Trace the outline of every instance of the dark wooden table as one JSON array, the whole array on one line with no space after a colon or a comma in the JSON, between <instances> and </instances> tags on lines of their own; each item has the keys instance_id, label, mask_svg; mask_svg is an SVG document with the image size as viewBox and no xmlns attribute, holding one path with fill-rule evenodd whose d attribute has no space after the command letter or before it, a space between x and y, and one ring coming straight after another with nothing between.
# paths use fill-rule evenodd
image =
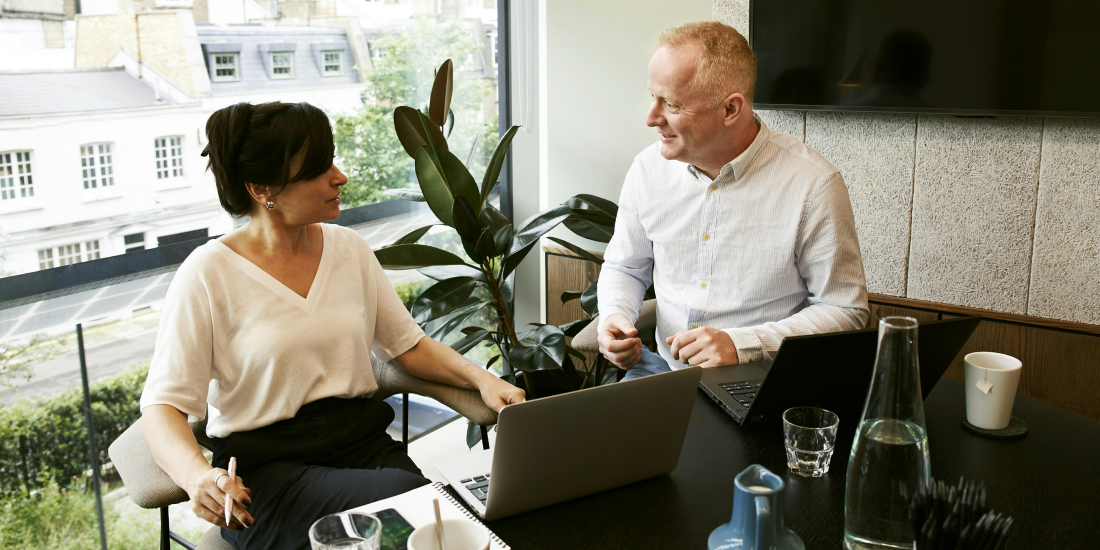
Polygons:
<instances>
[{"instance_id":1,"label":"dark wooden table","mask_svg":"<svg viewBox=\"0 0 1100 550\"><path fill-rule=\"evenodd\" d=\"M781 429L746 429L738 425L700 392L696 400L679 465L671 474L550 507L491 522L486 524L515 550L613 548L705 549L708 535L715 527L730 520L734 476L751 464L760 464L784 478L787 489L785 516L787 526L799 534L809 549L841 549L846 469L856 418L841 418L841 430L829 473L814 480L793 475L786 467ZM1008 549L1100 549L1100 425L1042 402L1017 396L1013 414L1028 423L1030 430L1023 440L989 440L964 431L959 422L964 415L963 387L960 381L942 379L925 402L933 477L956 481L960 475L986 483L991 506L1016 518ZM592 468L614 468L613 464L591 464Z\"/></svg>"}]
</instances>

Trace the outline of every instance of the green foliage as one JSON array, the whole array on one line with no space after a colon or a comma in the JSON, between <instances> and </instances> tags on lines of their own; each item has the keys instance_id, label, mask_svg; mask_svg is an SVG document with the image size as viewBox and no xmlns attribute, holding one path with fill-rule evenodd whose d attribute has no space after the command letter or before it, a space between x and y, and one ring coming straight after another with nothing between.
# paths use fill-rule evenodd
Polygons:
<instances>
[{"instance_id":1,"label":"green foliage","mask_svg":"<svg viewBox=\"0 0 1100 550\"><path fill-rule=\"evenodd\" d=\"M413 281L415 282L400 283L392 285L402 303L405 305L406 309L410 309L415 299L425 287L425 281Z\"/></svg>"},{"instance_id":2,"label":"green foliage","mask_svg":"<svg viewBox=\"0 0 1100 550\"><path fill-rule=\"evenodd\" d=\"M100 543L94 495L81 486L80 480L74 480L64 489L50 477L41 482L41 488L32 492L23 491L0 500L0 548L19 549L83 550L98 548ZM143 510L122 514L111 503L105 502L104 511L108 547L115 549L144 548L158 548L159 514L156 510ZM192 542L197 542L202 532L181 532L177 526L174 530Z\"/></svg>"},{"instance_id":3,"label":"green foliage","mask_svg":"<svg viewBox=\"0 0 1100 550\"><path fill-rule=\"evenodd\" d=\"M439 67L427 113L402 106L394 111L394 133L409 157L413 158L420 194L443 224L453 229L461 246L440 247L426 242L439 235L410 234L375 252L385 269L417 269L438 281L415 298L410 311L432 337L444 340L462 354L488 342L499 352L489 358L488 366L500 359L505 379L524 385L529 398L603 384L609 379L601 373L576 369L574 361L584 361L583 355L565 343L566 334L575 335L589 320L558 326L542 325L518 335L512 319L512 273L543 235L563 222L575 232L601 237L612 234L617 207L608 200L581 194L514 227L486 198L498 179L504 158L517 127L510 128L489 157L479 186L470 169L454 157L443 118L452 88L453 75L449 61ZM594 289L582 300L594 310Z\"/></svg>"},{"instance_id":4,"label":"green foliage","mask_svg":"<svg viewBox=\"0 0 1100 550\"><path fill-rule=\"evenodd\" d=\"M459 21L436 24L422 19L401 31L375 41L372 47L386 54L374 60L374 68L362 73L365 84L362 107L355 112L334 114L334 137L340 164L350 181L340 193L344 207L353 207L392 199L385 191L416 186L413 169L414 151L402 154L402 146L394 129L394 109L401 105L421 106L429 101L434 79L429 67L439 66L446 59L460 60L453 69L461 75L475 71L474 59L479 56L483 45L470 27ZM456 129L447 139L455 156L463 163L469 158L471 170L482 171L492 155L492 141L477 138L497 135L497 115L483 111L483 107L491 95L491 79L463 76L453 83L453 100L449 105Z\"/></svg>"},{"instance_id":5,"label":"green foliage","mask_svg":"<svg viewBox=\"0 0 1100 550\"><path fill-rule=\"evenodd\" d=\"M88 442L83 409L83 395L81 389L73 389L47 399L20 403L0 410L0 497L11 497L42 488L45 479L57 479L62 488L68 488L71 479L82 478L91 467L88 455ZM90 393L96 442L100 464L108 463L107 449L116 438L140 417L139 401L148 370L148 365L131 369L90 386Z\"/></svg>"}]
</instances>

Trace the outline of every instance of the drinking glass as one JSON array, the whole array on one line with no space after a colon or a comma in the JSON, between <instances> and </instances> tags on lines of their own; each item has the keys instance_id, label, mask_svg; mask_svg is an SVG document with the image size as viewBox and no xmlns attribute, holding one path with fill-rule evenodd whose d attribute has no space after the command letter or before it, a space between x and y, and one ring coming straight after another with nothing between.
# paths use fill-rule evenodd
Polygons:
<instances>
[{"instance_id":1,"label":"drinking glass","mask_svg":"<svg viewBox=\"0 0 1100 550\"><path fill-rule=\"evenodd\" d=\"M820 477L828 472L833 451L840 418L834 413L817 407L796 407L787 410L782 414L783 421L784 437L788 466L794 473L806 477Z\"/></svg>"},{"instance_id":2,"label":"drinking glass","mask_svg":"<svg viewBox=\"0 0 1100 550\"><path fill-rule=\"evenodd\" d=\"M309 530L309 538L313 550L379 550L380 545L381 527L380 521L374 515L350 512L343 512L323 517L315 522Z\"/></svg>"}]
</instances>

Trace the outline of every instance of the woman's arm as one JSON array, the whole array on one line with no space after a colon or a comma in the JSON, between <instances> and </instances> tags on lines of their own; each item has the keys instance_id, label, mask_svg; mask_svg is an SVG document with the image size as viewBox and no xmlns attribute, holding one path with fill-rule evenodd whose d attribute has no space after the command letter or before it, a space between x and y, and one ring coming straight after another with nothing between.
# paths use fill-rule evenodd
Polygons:
<instances>
[{"instance_id":1,"label":"woman's arm","mask_svg":"<svg viewBox=\"0 0 1100 550\"><path fill-rule=\"evenodd\" d=\"M215 525L235 530L253 525L253 519L246 510L251 502L248 491L238 480L231 480L225 470L211 467L204 457L183 413L170 405L157 404L145 407L142 411L142 430L147 444L158 466L168 474L171 479L189 495L192 509L197 516ZM225 495L228 491L234 501L234 509L230 524L226 525L224 514Z\"/></svg>"},{"instance_id":2,"label":"woman's arm","mask_svg":"<svg viewBox=\"0 0 1100 550\"><path fill-rule=\"evenodd\" d=\"M521 402L526 398L524 391L510 384L471 362L451 348L431 338L424 336L412 348L395 358L396 362L406 369L410 374L429 381L450 385L466 389L474 389L479 390L487 406L498 412L506 405Z\"/></svg>"}]
</instances>

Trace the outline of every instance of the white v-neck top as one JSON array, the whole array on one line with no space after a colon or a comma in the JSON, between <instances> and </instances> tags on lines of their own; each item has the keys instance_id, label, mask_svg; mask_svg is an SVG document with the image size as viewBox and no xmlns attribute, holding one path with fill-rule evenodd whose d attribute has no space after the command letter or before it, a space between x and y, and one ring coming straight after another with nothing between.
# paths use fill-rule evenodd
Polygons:
<instances>
[{"instance_id":1,"label":"white v-neck top","mask_svg":"<svg viewBox=\"0 0 1100 550\"><path fill-rule=\"evenodd\" d=\"M393 358L412 348L424 334L402 304L366 241L351 229L321 223L323 246L320 264L306 299L216 239L194 250L176 272L165 299L154 352L140 407L163 403L201 419L210 405L207 435L218 437L262 427L294 416L302 405L327 397L353 398L377 390L370 359L372 349Z\"/></svg>"}]
</instances>

